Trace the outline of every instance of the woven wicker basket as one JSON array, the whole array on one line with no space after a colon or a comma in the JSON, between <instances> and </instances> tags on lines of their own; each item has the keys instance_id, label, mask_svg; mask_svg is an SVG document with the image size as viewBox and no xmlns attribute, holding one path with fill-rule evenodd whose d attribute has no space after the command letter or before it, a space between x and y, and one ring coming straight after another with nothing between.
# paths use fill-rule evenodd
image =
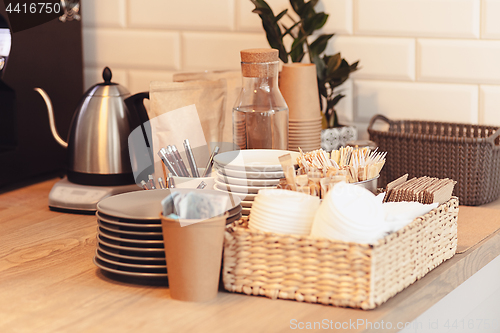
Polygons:
<instances>
[{"instance_id":1,"label":"woven wicker basket","mask_svg":"<svg viewBox=\"0 0 500 333\"><path fill-rule=\"evenodd\" d=\"M404 228L385 237L373 245L350 243L306 236L286 235L257 231L248 228L246 219L234 222L226 228L224 251L223 280L225 289L229 291L269 297L356 308L373 309L408 286L444 261L450 258L455 254L457 243L458 198L454 197L452 199L425 215L416 219Z\"/></svg>"},{"instance_id":2,"label":"woven wicker basket","mask_svg":"<svg viewBox=\"0 0 500 333\"><path fill-rule=\"evenodd\" d=\"M387 158L379 180L379 186L384 186L389 182L407 173L412 177L430 176L440 178L449 178L457 181L453 194L459 197L461 204L474 206L484 204L497 199L500 194L500 152L499 139L500 131L498 127L462 124L405 120L397 121L391 120L381 115L376 115L371 119L368 129L370 139L377 143L381 151L388 151ZM373 125L378 119L390 125L388 131L381 131L373 129Z\"/></svg>"}]
</instances>

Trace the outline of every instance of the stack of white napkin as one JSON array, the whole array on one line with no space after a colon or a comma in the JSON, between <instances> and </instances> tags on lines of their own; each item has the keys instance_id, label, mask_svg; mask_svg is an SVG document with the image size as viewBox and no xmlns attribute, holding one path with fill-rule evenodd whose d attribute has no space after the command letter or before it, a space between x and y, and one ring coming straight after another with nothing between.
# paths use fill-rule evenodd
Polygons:
<instances>
[{"instance_id":1,"label":"stack of white napkin","mask_svg":"<svg viewBox=\"0 0 500 333\"><path fill-rule=\"evenodd\" d=\"M365 243L372 244L386 235L400 229L410 223L417 217L425 214L437 207L437 203L426 205L416 202L400 202L382 203L384 194L376 196L365 188L342 182L337 184L330 190L317 211L311 231L311 236L321 237L348 242Z\"/></svg>"}]
</instances>

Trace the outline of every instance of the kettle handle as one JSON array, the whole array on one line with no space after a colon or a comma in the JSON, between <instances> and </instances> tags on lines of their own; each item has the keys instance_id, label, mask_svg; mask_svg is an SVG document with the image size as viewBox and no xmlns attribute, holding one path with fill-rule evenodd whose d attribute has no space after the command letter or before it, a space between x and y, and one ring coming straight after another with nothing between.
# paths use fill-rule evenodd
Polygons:
<instances>
[{"instance_id":1,"label":"kettle handle","mask_svg":"<svg viewBox=\"0 0 500 333\"><path fill-rule=\"evenodd\" d=\"M144 99L149 99L149 92L141 92L129 97L125 99L125 103L130 112L134 112L135 110L135 113L138 117L138 121L141 122L137 125L143 124L148 121L149 121L149 118L146 110L143 103Z\"/></svg>"},{"instance_id":2,"label":"kettle handle","mask_svg":"<svg viewBox=\"0 0 500 333\"><path fill-rule=\"evenodd\" d=\"M136 126L141 126L147 147L152 147L152 143L149 142L148 137L151 138L151 131L149 123L149 119L146 108L143 103L144 99L149 99L149 92L141 92L129 97L124 101L129 111L131 116L135 117Z\"/></svg>"},{"instance_id":3,"label":"kettle handle","mask_svg":"<svg viewBox=\"0 0 500 333\"><path fill-rule=\"evenodd\" d=\"M142 92L129 97L124 101L129 111L129 115L133 118L132 122L135 123L132 127L136 126L141 128L142 134L147 152L141 150L142 144L136 147L129 141L130 156L131 160L135 158L143 158L150 159L143 165L148 165L142 170L136 170L141 174L137 175L134 169L134 176L138 184L138 179L147 179L147 176L154 173L154 158L152 150L152 132L147 111L144 106L144 99L149 99L149 92ZM131 163L134 165L138 163ZM137 152L141 151L141 153Z\"/></svg>"},{"instance_id":4,"label":"kettle handle","mask_svg":"<svg viewBox=\"0 0 500 333\"><path fill-rule=\"evenodd\" d=\"M48 95L43 89L39 88L34 88L34 90L38 92L42 97L46 104L49 120L50 129L54 138L62 147L66 148L68 147L68 143L63 140L58 133L55 124L53 108L51 101Z\"/></svg>"}]
</instances>

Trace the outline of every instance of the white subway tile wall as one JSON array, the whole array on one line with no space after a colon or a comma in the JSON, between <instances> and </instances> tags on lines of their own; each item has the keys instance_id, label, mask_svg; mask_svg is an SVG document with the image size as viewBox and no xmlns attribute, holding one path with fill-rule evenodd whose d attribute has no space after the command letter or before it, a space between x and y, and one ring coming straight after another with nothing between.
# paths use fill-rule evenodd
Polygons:
<instances>
[{"instance_id":1,"label":"white subway tile wall","mask_svg":"<svg viewBox=\"0 0 500 333\"><path fill-rule=\"evenodd\" d=\"M500 0L483 0L481 4L481 37L487 39L500 39L500 20L498 19L500 16Z\"/></svg>"},{"instance_id":2,"label":"white subway tile wall","mask_svg":"<svg viewBox=\"0 0 500 333\"><path fill-rule=\"evenodd\" d=\"M500 126L500 117L499 113L500 97L500 86L490 85L480 85L479 94L479 122L481 123L493 125Z\"/></svg>"},{"instance_id":3,"label":"white subway tile wall","mask_svg":"<svg viewBox=\"0 0 500 333\"><path fill-rule=\"evenodd\" d=\"M411 81L415 81L415 40L411 38L364 37L358 36L340 36L332 38L327 53L334 53L341 52L342 56L350 63L360 60L359 66L363 68L352 74L353 78L366 79L381 79Z\"/></svg>"},{"instance_id":4,"label":"white subway tile wall","mask_svg":"<svg viewBox=\"0 0 500 333\"><path fill-rule=\"evenodd\" d=\"M355 0L354 20L355 26L354 30L356 34L394 36L435 37L466 38L479 38L479 32L480 0Z\"/></svg>"},{"instance_id":5,"label":"white subway tile wall","mask_svg":"<svg viewBox=\"0 0 500 333\"><path fill-rule=\"evenodd\" d=\"M378 112L395 119L419 119L500 125L500 23L500 0L320 0L316 8L331 15L322 32L336 34L327 47L327 53L339 52L351 63L360 59L359 70L338 90L347 96L337 106L340 120L345 124L356 124L361 138L367 138L366 127L369 119ZM239 69L239 51L246 48L269 47L258 15L252 13L253 5L250 0L189 0L183 1L161 0L82 0L85 88L101 81L102 68L109 65L113 72L113 80L124 85L133 93L149 90L149 81L158 80L170 81L175 72L229 69ZM276 14L285 9L292 11L288 0L267 0Z\"/></svg>"}]
</instances>

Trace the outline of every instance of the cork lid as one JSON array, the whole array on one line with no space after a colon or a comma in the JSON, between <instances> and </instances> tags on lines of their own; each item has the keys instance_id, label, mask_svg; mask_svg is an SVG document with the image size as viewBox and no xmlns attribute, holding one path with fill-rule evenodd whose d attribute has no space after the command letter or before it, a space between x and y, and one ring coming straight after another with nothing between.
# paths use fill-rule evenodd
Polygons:
<instances>
[{"instance_id":1,"label":"cork lid","mask_svg":"<svg viewBox=\"0 0 500 333\"><path fill-rule=\"evenodd\" d=\"M269 48L261 48L259 49L249 49L241 51L241 61L247 63L257 63L274 62L279 60L279 54L278 50Z\"/></svg>"}]
</instances>

